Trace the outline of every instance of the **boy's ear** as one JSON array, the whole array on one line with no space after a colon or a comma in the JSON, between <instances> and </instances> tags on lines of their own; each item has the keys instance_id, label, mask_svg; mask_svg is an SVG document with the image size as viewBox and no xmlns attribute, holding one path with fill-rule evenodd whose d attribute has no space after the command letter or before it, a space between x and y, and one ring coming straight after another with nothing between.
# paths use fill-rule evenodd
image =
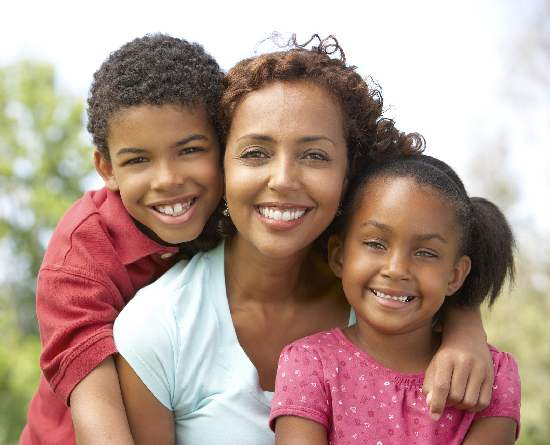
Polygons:
<instances>
[{"instance_id":1,"label":"boy's ear","mask_svg":"<svg viewBox=\"0 0 550 445\"><path fill-rule=\"evenodd\" d=\"M458 291L463 284L471 269L471 261L470 257L466 256L462 256L456 263L453 270L449 280L446 295L448 296L453 295L457 291Z\"/></svg>"},{"instance_id":2,"label":"boy's ear","mask_svg":"<svg viewBox=\"0 0 550 445\"><path fill-rule=\"evenodd\" d=\"M119 189L116 179L113 173L112 164L110 160L106 159L100 151L96 149L94 152L94 162L96 170L100 175L103 179L107 188L112 191L118 191Z\"/></svg>"},{"instance_id":3,"label":"boy's ear","mask_svg":"<svg viewBox=\"0 0 550 445\"><path fill-rule=\"evenodd\" d=\"M329 238L328 245L328 262L333 272L337 277L342 278L343 252L343 243L339 236L333 235Z\"/></svg>"}]
</instances>

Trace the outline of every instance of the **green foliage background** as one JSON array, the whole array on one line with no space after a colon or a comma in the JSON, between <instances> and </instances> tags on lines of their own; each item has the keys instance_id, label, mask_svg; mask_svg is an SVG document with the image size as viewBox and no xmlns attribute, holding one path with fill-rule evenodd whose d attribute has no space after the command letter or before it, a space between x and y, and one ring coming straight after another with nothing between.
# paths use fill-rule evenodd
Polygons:
<instances>
[{"instance_id":1,"label":"green foliage background","mask_svg":"<svg viewBox=\"0 0 550 445\"><path fill-rule=\"evenodd\" d=\"M37 386L39 375L38 361L40 346L34 313L34 298L35 280L49 235L62 214L82 192L82 181L92 170L91 149L83 140L83 101L63 94L56 82L54 70L50 65L25 61L16 65L0 68L0 256L2 263L0 276L0 444L15 444L25 422L27 405ZM490 312L484 313L490 342L502 349L512 352L519 362L523 390L522 432L518 443L525 445L542 445L550 442L550 342L546 341L550 316L550 299L542 286L536 286L536 277L550 277L550 262L529 259L527 252L520 251L518 285L510 295L504 295Z\"/></svg>"}]
</instances>

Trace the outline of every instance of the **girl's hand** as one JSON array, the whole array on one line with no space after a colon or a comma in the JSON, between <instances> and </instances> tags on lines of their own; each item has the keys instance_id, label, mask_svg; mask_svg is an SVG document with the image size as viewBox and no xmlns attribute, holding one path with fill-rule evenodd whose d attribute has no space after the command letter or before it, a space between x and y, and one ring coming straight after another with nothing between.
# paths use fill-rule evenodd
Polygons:
<instances>
[{"instance_id":1,"label":"girl's hand","mask_svg":"<svg viewBox=\"0 0 550 445\"><path fill-rule=\"evenodd\" d=\"M481 411L489 405L491 399L494 374L492 358L486 342L486 335L482 325L479 309L450 308L445 314L442 343L427 369L423 387L431 417L435 420L439 419L445 407L449 406L472 411Z\"/></svg>"}]
</instances>

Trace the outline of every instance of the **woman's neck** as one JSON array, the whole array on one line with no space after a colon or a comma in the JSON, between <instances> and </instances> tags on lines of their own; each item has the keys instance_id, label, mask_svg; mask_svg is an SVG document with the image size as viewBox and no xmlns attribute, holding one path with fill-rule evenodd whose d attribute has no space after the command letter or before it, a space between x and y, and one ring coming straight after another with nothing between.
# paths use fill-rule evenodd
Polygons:
<instances>
[{"instance_id":1,"label":"woman's neck","mask_svg":"<svg viewBox=\"0 0 550 445\"><path fill-rule=\"evenodd\" d=\"M231 302L237 304L251 302L268 305L278 305L297 301L304 292L304 282L303 276L307 271L307 259L310 248L305 249L290 257L276 258L265 256L246 240L237 234L230 240L226 241L225 267L227 292Z\"/></svg>"},{"instance_id":2,"label":"woman's neck","mask_svg":"<svg viewBox=\"0 0 550 445\"><path fill-rule=\"evenodd\" d=\"M350 340L384 366L396 371L404 373L420 373L425 371L440 343L440 336L434 332L431 325L423 326L406 333L398 334L384 333L371 326L364 321L358 319L357 324L347 329L345 333Z\"/></svg>"}]
</instances>

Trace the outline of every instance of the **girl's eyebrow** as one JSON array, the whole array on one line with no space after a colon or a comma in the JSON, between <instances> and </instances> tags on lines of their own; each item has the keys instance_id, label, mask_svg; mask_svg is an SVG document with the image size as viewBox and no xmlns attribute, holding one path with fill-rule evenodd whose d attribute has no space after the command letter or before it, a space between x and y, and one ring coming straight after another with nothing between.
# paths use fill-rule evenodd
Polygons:
<instances>
[{"instance_id":1,"label":"girl's eyebrow","mask_svg":"<svg viewBox=\"0 0 550 445\"><path fill-rule=\"evenodd\" d=\"M426 233L428 234L417 235L416 238L417 241L427 241L436 239L443 243L447 244L448 242L443 236L438 233ZM390 226L382 223L375 220L368 220L362 224L361 227L368 226L372 226L386 232L390 233L394 232L393 228Z\"/></svg>"}]
</instances>

